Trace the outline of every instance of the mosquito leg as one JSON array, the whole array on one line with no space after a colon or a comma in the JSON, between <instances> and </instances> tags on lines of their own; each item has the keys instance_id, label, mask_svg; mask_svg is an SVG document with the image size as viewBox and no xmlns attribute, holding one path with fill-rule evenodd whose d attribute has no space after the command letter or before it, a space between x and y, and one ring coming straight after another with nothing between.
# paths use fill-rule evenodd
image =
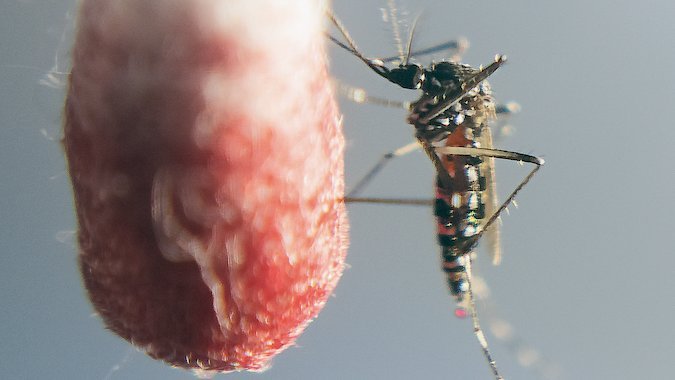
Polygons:
<instances>
[{"instance_id":1,"label":"mosquito leg","mask_svg":"<svg viewBox=\"0 0 675 380\"><path fill-rule=\"evenodd\" d=\"M483 323L486 325L485 330L489 332L500 344L500 346L505 347L521 366L527 369L533 373L537 379L546 380L559 379L560 371L557 364L550 361L537 349L527 342L520 336L511 323L507 321L500 316L499 309L493 300L490 299L490 290L484 278L472 272L471 282L472 287L471 289L476 301L481 303L482 317Z\"/></svg>"},{"instance_id":2,"label":"mosquito leg","mask_svg":"<svg viewBox=\"0 0 675 380\"><path fill-rule=\"evenodd\" d=\"M428 157L432 162L436 171L439 182L441 183L443 188L447 189L452 188L452 179L447 171L444 166L434 148L427 140L422 138L418 136L418 140Z\"/></svg>"},{"instance_id":3,"label":"mosquito leg","mask_svg":"<svg viewBox=\"0 0 675 380\"><path fill-rule=\"evenodd\" d=\"M476 235L476 239L480 239L485 230L487 230L499 217L502 212L507 208L510 203L514 202L515 197L522 189L532 178L540 168L544 161L539 162L531 171L520 183L512 192L502 204L495 212L487 221L484 225L482 230Z\"/></svg>"},{"instance_id":4,"label":"mosquito leg","mask_svg":"<svg viewBox=\"0 0 675 380\"><path fill-rule=\"evenodd\" d=\"M404 102L375 97L368 95L364 89L341 83L337 83L337 88L339 93L355 103L364 104L364 103L393 108L403 109L409 111L411 106L411 102Z\"/></svg>"},{"instance_id":5,"label":"mosquito leg","mask_svg":"<svg viewBox=\"0 0 675 380\"><path fill-rule=\"evenodd\" d=\"M544 163L543 159L533 156L521 153L495 149L488 149L468 147L436 147L435 152L439 154L450 155L481 156L505 159L509 160L534 164L535 166L531 171L518 185L501 205L486 222L480 232L471 239L475 242L479 241L482 236L485 232L499 217L502 212L512 203L516 196L531 179Z\"/></svg>"},{"instance_id":6,"label":"mosquito leg","mask_svg":"<svg viewBox=\"0 0 675 380\"><path fill-rule=\"evenodd\" d=\"M361 178L351 190L347 194L347 198L353 198L362 191L365 186L372 180L391 159L402 156L420 148L419 142L415 141L393 151L384 154L376 164L369 170L365 176Z\"/></svg>"},{"instance_id":7,"label":"mosquito leg","mask_svg":"<svg viewBox=\"0 0 675 380\"><path fill-rule=\"evenodd\" d=\"M345 197L344 200L347 203L358 203L379 204L396 205L417 206L421 206L430 207L434 205L434 201L429 199L398 198L382 198L360 197Z\"/></svg>"},{"instance_id":8,"label":"mosquito leg","mask_svg":"<svg viewBox=\"0 0 675 380\"><path fill-rule=\"evenodd\" d=\"M495 108L498 122L493 127L494 132L493 137L495 143L499 142L513 134L514 128L508 123L511 116L520 112L521 106L516 102L509 102L507 103L501 103L496 105Z\"/></svg>"},{"instance_id":9,"label":"mosquito leg","mask_svg":"<svg viewBox=\"0 0 675 380\"><path fill-rule=\"evenodd\" d=\"M513 102L504 103L500 103L496 105L495 106L495 110L497 115L500 116L506 116L515 114L520 112L521 110L521 106L516 102L511 101Z\"/></svg>"},{"instance_id":10,"label":"mosquito leg","mask_svg":"<svg viewBox=\"0 0 675 380\"><path fill-rule=\"evenodd\" d=\"M542 159L526 154L508 151L493 149L472 148L464 147L437 147L432 149L437 153L444 154L478 156L483 156L506 159L515 161L532 163L536 165L535 167L521 183L517 187L504 203L489 220L484 229L484 231L513 200L515 196L529 181L544 162ZM410 199L364 198L356 196L382 169L391 159L402 156L420 148L420 144L416 141L391 152L386 153L352 189L347 194L345 201L351 203L380 203L408 205L432 205L432 202L428 200Z\"/></svg>"},{"instance_id":11,"label":"mosquito leg","mask_svg":"<svg viewBox=\"0 0 675 380\"><path fill-rule=\"evenodd\" d=\"M470 310L474 333L482 349L483 353L491 368L496 379L501 380L505 379L501 375L491 354L489 349L487 340L483 331L480 325L479 319L475 303L473 291L471 264L472 264L472 259L470 253L466 262L466 276L468 287L468 291Z\"/></svg>"}]
</instances>

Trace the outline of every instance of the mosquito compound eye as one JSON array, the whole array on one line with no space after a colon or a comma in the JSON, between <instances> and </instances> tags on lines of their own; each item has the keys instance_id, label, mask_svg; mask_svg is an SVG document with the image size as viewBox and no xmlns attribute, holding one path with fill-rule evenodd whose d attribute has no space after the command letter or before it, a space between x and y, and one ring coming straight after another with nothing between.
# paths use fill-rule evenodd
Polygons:
<instances>
[{"instance_id":1,"label":"mosquito compound eye","mask_svg":"<svg viewBox=\"0 0 675 380\"><path fill-rule=\"evenodd\" d=\"M391 70L389 74L388 79L392 82L404 88L409 89L419 89L421 85L424 78L424 72L422 68L418 65L414 64L409 64Z\"/></svg>"}]
</instances>

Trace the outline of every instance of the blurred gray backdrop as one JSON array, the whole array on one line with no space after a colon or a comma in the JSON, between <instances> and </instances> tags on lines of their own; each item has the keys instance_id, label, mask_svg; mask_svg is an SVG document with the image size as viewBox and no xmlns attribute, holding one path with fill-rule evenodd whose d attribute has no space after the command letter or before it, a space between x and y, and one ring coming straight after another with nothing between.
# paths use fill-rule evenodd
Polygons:
<instances>
[{"instance_id":1,"label":"blurred gray backdrop","mask_svg":"<svg viewBox=\"0 0 675 380\"><path fill-rule=\"evenodd\" d=\"M489 284L494 307L479 303L485 319L497 313L512 323L518 335L561 369L559 379L666 379L674 374L675 260L673 245L675 130L672 113L675 90L675 3L668 1L570 1L559 2L509 1L400 1L402 18L409 20L424 9L415 46L422 47L463 35L472 43L463 61L475 65L491 63L494 53L506 53L511 60L490 79L498 100L517 100L524 110L510 120L516 133L500 142L500 147L543 156L548 163L518 197L519 206L503 217L504 257L502 266L492 268L483 251L475 267ZM59 143L63 75L41 83L50 70L66 71L76 2L72 0L4 0L0 6L0 214L3 218L0 233L0 377L8 379L192 379L192 374L151 360L103 328L86 299L80 281L73 238L74 221L70 189ZM350 205L351 241L346 272L332 299L294 346L276 358L271 369L262 374L222 374L219 379L490 379L490 373L471 331L470 321L453 318L454 305L445 287L430 209L394 206ZM412 141L411 127L405 124L404 111L350 103L341 101L347 138L347 182L352 185L382 153ZM381 20L382 0L344 0L333 6L367 56L385 56L395 53L390 26ZM367 190L368 196L431 197L434 172L426 157L418 152L394 161ZM408 101L416 96L387 83L345 52L331 47L332 71L338 80L366 88L373 95ZM537 379L537 374L520 367L509 345L488 334L498 364L508 379ZM502 198L528 170L510 162L499 162L497 176Z\"/></svg>"}]
</instances>

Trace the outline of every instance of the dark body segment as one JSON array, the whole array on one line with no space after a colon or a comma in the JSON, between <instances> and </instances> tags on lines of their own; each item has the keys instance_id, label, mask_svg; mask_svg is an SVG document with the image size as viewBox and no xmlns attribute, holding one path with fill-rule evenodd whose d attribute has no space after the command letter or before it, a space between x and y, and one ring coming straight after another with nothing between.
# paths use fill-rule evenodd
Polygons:
<instances>
[{"instance_id":1,"label":"dark body segment","mask_svg":"<svg viewBox=\"0 0 675 380\"><path fill-rule=\"evenodd\" d=\"M445 272L450 290L458 303L460 309L468 309L466 294L469 290L467 281L466 262L476 242L475 236L480 232L483 220L486 216L485 191L487 190L485 174L493 160L476 156L454 155L437 155L431 159L436 163L438 170L436 185L434 212L437 222L438 241L441 248L442 265ZM465 81L479 72L469 66L452 62L440 62L425 70L424 80L421 85L424 95L415 105L409 120L415 127L417 139L432 146L492 148L488 120L494 116L495 110L489 85L485 80L446 110L425 123L419 122L437 105L460 94Z\"/></svg>"}]
</instances>

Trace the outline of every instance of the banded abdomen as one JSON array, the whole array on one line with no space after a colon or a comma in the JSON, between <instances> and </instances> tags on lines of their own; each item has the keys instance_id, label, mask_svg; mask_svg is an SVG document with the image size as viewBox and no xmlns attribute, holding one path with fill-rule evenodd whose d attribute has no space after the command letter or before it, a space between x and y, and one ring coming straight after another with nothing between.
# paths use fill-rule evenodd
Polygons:
<instances>
[{"instance_id":1,"label":"banded abdomen","mask_svg":"<svg viewBox=\"0 0 675 380\"><path fill-rule=\"evenodd\" d=\"M467 310L467 303L466 294L469 290L467 281L466 262L475 245L474 237L480 232L482 222L486 215L484 197L486 182L481 170L483 161L480 157L447 155L440 158L451 180L449 186L437 177L434 212L437 222L438 242L441 248L442 266L447 276L447 280L451 293L458 303L458 309ZM468 130L480 131L480 126L474 128L468 122L466 126L458 126L446 141L446 146L475 146L479 143L474 140L463 139L461 145L456 144L455 134L463 135L468 134Z\"/></svg>"},{"instance_id":2,"label":"banded abdomen","mask_svg":"<svg viewBox=\"0 0 675 380\"><path fill-rule=\"evenodd\" d=\"M437 219L438 242L441 248L442 265L451 293L458 303L457 315L465 315L468 308L467 293L469 289L466 267L468 258L476 244L476 239L487 216L494 212L494 195L489 191L494 190L492 178L493 159L476 156L456 155L439 155L438 158L434 214ZM431 141L433 146L487 148L492 148L491 138L488 120L494 117L495 111L488 82L483 82L470 91L457 103L424 125L416 124L418 136ZM433 89L429 90L416 105L419 119L423 118L425 110L449 95L447 89L453 87L460 89L465 76L476 74L477 70L465 65L445 62L432 67L427 76L440 83L445 91L441 94L434 96ZM422 105L428 103L429 107Z\"/></svg>"}]
</instances>

